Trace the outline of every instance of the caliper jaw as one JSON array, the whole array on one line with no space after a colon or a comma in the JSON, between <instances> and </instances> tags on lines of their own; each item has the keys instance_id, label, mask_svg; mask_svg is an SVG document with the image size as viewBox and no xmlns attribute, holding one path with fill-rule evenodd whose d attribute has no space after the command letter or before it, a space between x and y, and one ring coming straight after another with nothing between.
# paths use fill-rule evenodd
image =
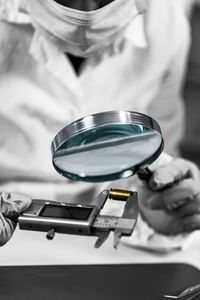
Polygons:
<instances>
[{"instance_id":1,"label":"caliper jaw","mask_svg":"<svg viewBox=\"0 0 200 300\"><path fill-rule=\"evenodd\" d=\"M99 215L94 221L92 225L92 229L93 235L99 236L95 244L95 248L99 248L105 241L108 238L110 231L114 231L114 248L116 249L119 244L121 236L130 236L132 233L135 227L138 215L138 203L137 192L128 191L115 189L111 189L110 191L102 191L97 198L101 196L102 198L102 193L105 195L106 194L109 199L117 200L122 201L126 201L123 213L121 217L107 216ZM104 206L105 200L104 203L102 202Z\"/></svg>"},{"instance_id":2,"label":"caliper jaw","mask_svg":"<svg viewBox=\"0 0 200 300\"><path fill-rule=\"evenodd\" d=\"M95 236L96 234L98 237L94 246L94 248L100 248L102 245L107 239L110 233L110 231L104 231L106 232L101 231L103 232L96 232Z\"/></svg>"}]
</instances>

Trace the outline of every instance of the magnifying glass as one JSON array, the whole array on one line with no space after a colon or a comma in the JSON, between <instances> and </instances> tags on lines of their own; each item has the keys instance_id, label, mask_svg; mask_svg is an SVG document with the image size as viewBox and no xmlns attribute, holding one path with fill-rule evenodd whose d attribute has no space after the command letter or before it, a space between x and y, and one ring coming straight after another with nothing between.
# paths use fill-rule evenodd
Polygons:
<instances>
[{"instance_id":1,"label":"magnifying glass","mask_svg":"<svg viewBox=\"0 0 200 300\"><path fill-rule=\"evenodd\" d=\"M138 172L141 167L148 165L155 161L163 150L164 144L161 130L157 122L147 115L131 111L109 111L86 116L64 127L55 137L51 145L52 155L52 161L55 168L60 174L72 180L76 180L90 182L97 182L110 181L129 177Z\"/></svg>"}]
</instances>

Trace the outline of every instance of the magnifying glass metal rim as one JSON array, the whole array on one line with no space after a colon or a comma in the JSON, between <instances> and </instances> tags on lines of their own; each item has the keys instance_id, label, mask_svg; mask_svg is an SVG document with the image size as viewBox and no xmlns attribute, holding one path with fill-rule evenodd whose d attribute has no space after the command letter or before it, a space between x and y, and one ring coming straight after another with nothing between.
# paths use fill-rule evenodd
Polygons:
<instances>
[{"instance_id":1,"label":"magnifying glass metal rim","mask_svg":"<svg viewBox=\"0 0 200 300\"><path fill-rule=\"evenodd\" d=\"M90 182L100 182L120 179L129 177L133 175L138 171L140 167L146 164L150 164L158 158L164 147L164 142L162 136L161 130L159 124L153 119L151 117L141 113L133 111L107 111L98 113L86 116L73 122L66 126L60 131L57 134L53 140L51 145L52 159L54 167L58 173L64 176L73 180L78 180ZM54 158L56 157L56 153L63 144L67 142L70 138L74 137L79 134L102 126L111 125L115 125L124 124L141 125L152 129L156 131L160 134L161 138L161 143L159 148L148 158L141 162L137 165L132 166L122 171L113 174L82 177L81 175L73 174L64 170L60 169L54 162Z\"/></svg>"}]
</instances>

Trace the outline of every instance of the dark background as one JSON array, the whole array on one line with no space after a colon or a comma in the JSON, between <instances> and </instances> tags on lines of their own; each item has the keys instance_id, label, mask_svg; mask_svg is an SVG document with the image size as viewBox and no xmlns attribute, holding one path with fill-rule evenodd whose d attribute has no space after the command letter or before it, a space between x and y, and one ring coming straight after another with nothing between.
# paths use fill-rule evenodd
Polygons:
<instances>
[{"instance_id":1,"label":"dark background","mask_svg":"<svg viewBox=\"0 0 200 300\"><path fill-rule=\"evenodd\" d=\"M184 96L186 104L186 112L187 116L186 123L186 130L185 137L181 146L182 154L185 157L197 163L200 168L200 6L195 6L191 17L192 37L192 43L188 65L188 68L186 76L186 80L184 90Z\"/></svg>"},{"instance_id":2,"label":"dark background","mask_svg":"<svg viewBox=\"0 0 200 300\"><path fill-rule=\"evenodd\" d=\"M161 300L164 294L177 295L189 286L199 284L200 276L200 271L189 265L181 264L116 264L114 265L82 265L38 266L16 266L0 267L0 299L5 300L75 300Z\"/></svg>"}]
</instances>

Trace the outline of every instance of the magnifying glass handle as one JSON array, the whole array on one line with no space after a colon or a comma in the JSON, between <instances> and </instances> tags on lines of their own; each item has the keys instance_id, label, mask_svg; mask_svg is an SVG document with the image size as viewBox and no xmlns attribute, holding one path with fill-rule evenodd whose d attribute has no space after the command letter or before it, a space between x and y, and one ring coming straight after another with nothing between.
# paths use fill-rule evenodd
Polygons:
<instances>
[{"instance_id":1,"label":"magnifying glass handle","mask_svg":"<svg viewBox=\"0 0 200 300\"><path fill-rule=\"evenodd\" d=\"M151 177L153 174L153 172L147 167L143 168L140 168L137 174L138 174L138 177L142 180L146 181L147 183L149 182Z\"/></svg>"}]
</instances>

